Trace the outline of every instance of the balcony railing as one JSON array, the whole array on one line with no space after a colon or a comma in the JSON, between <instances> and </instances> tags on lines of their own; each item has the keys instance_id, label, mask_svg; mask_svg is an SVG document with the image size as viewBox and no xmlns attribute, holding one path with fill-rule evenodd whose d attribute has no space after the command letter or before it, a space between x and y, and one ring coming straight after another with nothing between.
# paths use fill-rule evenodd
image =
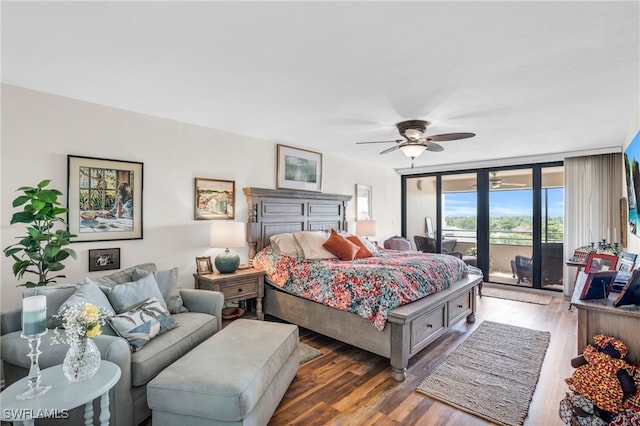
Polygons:
<instances>
[{"instance_id":1,"label":"balcony railing","mask_svg":"<svg viewBox=\"0 0 640 426\"><path fill-rule=\"evenodd\" d=\"M533 242L533 231L516 231L494 230L489 230L489 244L506 245L531 246ZM443 228L443 239L455 239L461 242L475 242L477 238L477 234L475 229ZM563 232L543 232L542 243L554 242L563 243Z\"/></svg>"}]
</instances>

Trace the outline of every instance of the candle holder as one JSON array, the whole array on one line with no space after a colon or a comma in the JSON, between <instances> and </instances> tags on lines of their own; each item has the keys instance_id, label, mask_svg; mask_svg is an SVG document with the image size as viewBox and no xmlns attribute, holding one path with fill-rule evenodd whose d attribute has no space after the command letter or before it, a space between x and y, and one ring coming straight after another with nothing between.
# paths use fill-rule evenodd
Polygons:
<instances>
[{"instance_id":1,"label":"candle holder","mask_svg":"<svg viewBox=\"0 0 640 426\"><path fill-rule=\"evenodd\" d=\"M31 399L43 395L51 389L51 386L40 386L41 374L38 362L38 359L41 352L39 348L41 341L41 337L47 333L46 328L44 332L37 334L27 335L21 334L21 337L27 339L29 345L30 351L28 355L31 360L28 381L28 389L24 392L18 395L17 398L22 400Z\"/></svg>"}]
</instances>

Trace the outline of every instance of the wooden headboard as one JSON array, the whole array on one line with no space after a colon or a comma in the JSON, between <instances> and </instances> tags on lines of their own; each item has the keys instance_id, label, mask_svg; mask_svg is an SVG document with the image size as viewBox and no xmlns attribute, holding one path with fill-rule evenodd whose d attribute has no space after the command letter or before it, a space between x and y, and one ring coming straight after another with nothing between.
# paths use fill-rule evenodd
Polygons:
<instances>
[{"instance_id":1,"label":"wooden headboard","mask_svg":"<svg viewBox=\"0 0 640 426\"><path fill-rule=\"evenodd\" d=\"M269 244L271 236L275 234L308 230L327 230L331 228L338 230L347 230L346 211L347 204L351 199L352 195L345 195L284 189L242 188L247 200L248 210L247 238L249 246L249 260L251 261L257 252Z\"/></svg>"}]
</instances>

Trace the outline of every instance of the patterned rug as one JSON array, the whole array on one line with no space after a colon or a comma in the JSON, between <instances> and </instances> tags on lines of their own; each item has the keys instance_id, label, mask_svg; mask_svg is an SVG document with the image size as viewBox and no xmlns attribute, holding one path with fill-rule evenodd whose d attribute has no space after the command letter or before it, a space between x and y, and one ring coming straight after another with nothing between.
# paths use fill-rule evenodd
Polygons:
<instances>
[{"instance_id":1,"label":"patterned rug","mask_svg":"<svg viewBox=\"0 0 640 426\"><path fill-rule=\"evenodd\" d=\"M322 355L321 351L305 344L299 341L299 364L301 365L318 357Z\"/></svg>"},{"instance_id":2,"label":"patterned rug","mask_svg":"<svg viewBox=\"0 0 640 426\"><path fill-rule=\"evenodd\" d=\"M544 305L548 305L552 301L552 296L522 291L510 290L484 286L482 292L482 296L484 296L524 302Z\"/></svg>"},{"instance_id":3,"label":"patterned rug","mask_svg":"<svg viewBox=\"0 0 640 426\"><path fill-rule=\"evenodd\" d=\"M469 413L500 425L513 426L522 425L528 413L529 406L539 378L540 371L550 339L550 333L504 324L485 321L420 384L417 391Z\"/></svg>"}]
</instances>

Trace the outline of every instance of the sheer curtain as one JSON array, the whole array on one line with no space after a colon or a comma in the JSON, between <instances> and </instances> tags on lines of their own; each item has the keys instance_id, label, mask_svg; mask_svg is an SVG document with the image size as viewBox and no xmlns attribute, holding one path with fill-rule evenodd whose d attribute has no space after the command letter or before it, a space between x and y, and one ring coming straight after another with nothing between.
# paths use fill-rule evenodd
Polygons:
<instances>
[{"instance_id":1,"label":"sheer curtain","mask_svg":"<svg viewBox=\"0 0 640 426\"><path fill-rule=\"evenodd\" d=\"M618 153L590 156L565 158L565 185L564 252L564 258L568 259L572 254L575 248L605 239L612 242L617 242L620 229L620 216L619 205L622 192L622 154ZM573 283L576 272L575 268L567 268L564 281L564 294L570 297Z\"/></svg>"}]
</instances>

